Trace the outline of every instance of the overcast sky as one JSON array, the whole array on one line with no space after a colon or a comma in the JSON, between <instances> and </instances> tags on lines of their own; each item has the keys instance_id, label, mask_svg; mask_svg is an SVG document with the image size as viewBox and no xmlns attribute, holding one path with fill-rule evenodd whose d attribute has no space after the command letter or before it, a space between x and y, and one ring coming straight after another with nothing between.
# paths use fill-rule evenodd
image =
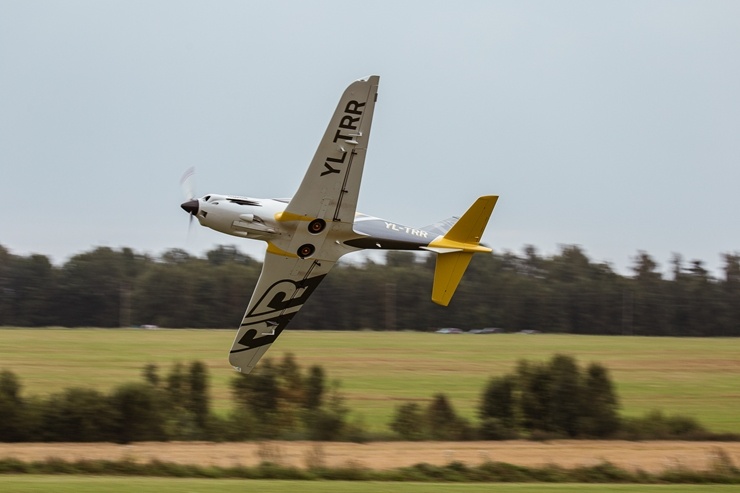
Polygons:
<instances>
[{"instance_id":1,"label":"overcast sky","mask_svg":"<svg viewBox=\"0 0 740 493\"><path fill-rule=\"evenodd\" d=\"M446 1L329 2L167 1L0 1L0 192L5 210L0 216L0 243L15 254L42 253L59 263L96 246L124 247L155 255L180 247L199 255L219 244L236 244L245 252L260 256L263 246L194 225L189 238L179 179L187 168L195 166L197 194L223 193L266 198L291 196L299 183L342 91L353 80L373 73L382 76L360 198L360 211L414 227L462 213L481 194L501 195L483 240L495 250L520 252L527 243L550 256L563 244L580 244L592 260L609 262L625 273L640 249L651 254L665 271L673 251L717 270L724 252L740 252L740 2L732 1Z\"/></svg>"}]
</instances>

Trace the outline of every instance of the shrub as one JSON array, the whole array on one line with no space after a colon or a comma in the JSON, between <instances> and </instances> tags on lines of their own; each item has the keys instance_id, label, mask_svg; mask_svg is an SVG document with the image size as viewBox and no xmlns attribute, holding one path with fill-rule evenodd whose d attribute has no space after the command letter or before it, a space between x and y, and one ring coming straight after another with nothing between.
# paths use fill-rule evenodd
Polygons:
<instances>
[{"instance_id":1,"label":"shrub","mask_svg":"<svg viewBox=\"0 0 740 493\"><path fill-rule=\"evenodd\" d=\"M479 438L485 440L511 440L519 438L519 435L517 431L508 426L503 424L499 419L492 417L488 417L483 419L482 419L477 433Z\"/></svg>"},{"instance_id":2,"label":"shrub","mask_svg":"<svg viewBox=\"0 0 740 493\"><path fill-rule=\"evenodd\" d=\"M620 426L620 419L618 413L619 404L617 395L607 369L598 363L593 363L587 368L584 384L584 413L582 417L581 434L594 437L607 437L617 432Z\"/></svg>"},{"instance_id":3,"label":"shrub","mask_svg":"<svg viewBox=\"0 0 740 493\"><path fill-rule=\"evenodd\" d=\"M609 462L607 461L593 466L578 467L570 471L574 481L585 483L628 483L635 482L635 476L625 470L620 468Z\"/></svg>"},{"instance_id":4,"label":"shrub","mask_svg":"<svg viewBox=\"0 0 740 493\"><path fill-rule=\"evenodd\" d=\"M116 439L124 443L135 441L162 441L167 439L165 432L165 417L163 403L156 389L147 384L141 383L131 383L119 386L114 391L111 397L112 404L119 412L119 421L116 426L117 430Z\"/></svg>"},{"instance_id":5,"label":"shrub","mask_svg":"<svg viewBox=\"0 0 740 493\"><path fill-rule=\"evenodd\" d=\"M510 429L515 427L516 419L516 403L515 399L516 381L514 375L507 375L500 377L495 377L490 379L483 392L479 409L479 416L483 422L491 418L502 426Z\"/></svg>"},{"instance_id":6,"label":"shrub","mask_svg":"<svg viewBox=\"0 0 740 493\"><path fill-rule=\"evenodd\" d=\"M508 482L526 482L532 480L527 468L520 466L499 462L486 461L477 468L482 471L487 481Z\"/></svg>"},{"instance_id":7,"label":"shrub","mask_svg":"<svg viewBox=\"0 0 740 493\"><path fill-rule=\"evenodd\" d=\"M424 437L424 427L423 416L420 405L414 402L409 402L396 407L393 419L389 425L390 428L405 440L422 440Z\"/></svg>"},{"instance_id":8,"label":"shrub","mask_svg":"<svg viewBox=\"0 0 740 493\"><path fill-rule=\"evenodd\" d=\"M112 400L100 392L91 389L77 388L70 388L58 394L51 395L42 406L41 436L48 441L79 442L97 442L110 441L116 439L116 426L122 420L121 412Z\"/></svg>"},{"instance_id":9,"label":"shrub","mask_svg":"<svg viewBox=\"0 0 740 493\"><path fill-rule=\"evenodd\" d=\"M520 361L513 374L492 378L483 391L479 406L479 415L481 419L479 435L492 439L505 438L518 427L531 433L533 437L543 436L554 437L606 437L614 434L621 424L617 413L618 399L606 368L596 363L591 364L584 373L572 356L556 354L547 363Z\"/></svg>"},{"instance_id":10,"label":"shrub","mask_svg":"<svg viewBox=\"0 0 740 493\"><path fill-rule=\"evenodd\" d=\"M652 410L642 417L626 418L623 421L620 433L620 438L636 440L663 439L683 439L690 440L711 435L698 421L691 417L679 415L668 416L659 410Z\"/></svg>"},{"instance_id":11,"label":"shrub","mask_svg":"<svg viewBox=\"0 0 740 493\"><path fill-rule=\"evenodd\" d=\"M470 426L468 422L457 415L454 409L446 396L440 393L435 395L425 411L425 418L426 436L434 440L469 440L473 438L473 434Z\"/></svg>"},{"instance_id":12,"label":"shrub","mask_svg":"<svg viewBox=\"0 0 740 493\"><path fill-rule=\"evenodd\" d=\"M25 404L20 394L21 385L16 375L12 372L8 370L3 370L0 374L0 441L14 442L23 440L25 436L24 410Z\"/></svg>"}]
</instances>

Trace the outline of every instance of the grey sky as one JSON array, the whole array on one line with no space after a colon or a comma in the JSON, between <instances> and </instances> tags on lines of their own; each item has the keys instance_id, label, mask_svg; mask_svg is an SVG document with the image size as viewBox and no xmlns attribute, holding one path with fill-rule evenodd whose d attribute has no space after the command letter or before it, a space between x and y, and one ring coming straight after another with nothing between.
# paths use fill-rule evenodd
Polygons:
<instances>
[{"instance_id":1,"label":"grey sky","mask_svg":"<svg viewBox=\"0 0 740 493\"><path fill-rule=\"evenodd\" d=\"M59 262L96 246L127 247L157 255L174 246L199 254L218 244L236 244L245 252L259 255L263 246L194 226L189 239L178 179L187 167L196 166L198 196L212 191L258 197L287 197L296 189L343 89L354 79L379 73L381 82L360 200L360 211L416 227L463 212L479 194L501 195L483 241L495 249L519 251L529 243L545 254L557 253L559 244L580 244L594 261L608 261L625 273L639 249L647 251L666 269L672 251L717 269L723 252L740 251L740 1L507 2L372 2L0 1L0 194L6 207L0 217L0 243L16 254L42 253Z\"/></svg>"}]
</instances>

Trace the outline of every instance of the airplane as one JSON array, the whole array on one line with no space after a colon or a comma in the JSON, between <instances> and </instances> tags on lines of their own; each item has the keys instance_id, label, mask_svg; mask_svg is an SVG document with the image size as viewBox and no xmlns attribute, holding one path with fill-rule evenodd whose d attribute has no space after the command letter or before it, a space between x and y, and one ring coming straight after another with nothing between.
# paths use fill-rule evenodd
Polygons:
<instances>
[{"instance_id":1,"label":"airplane","mask_svg":"<svg viewBox=\"0 0 740 493\"><path fill-rule=\"evenodd\" d=\"M380 77L375 75L352 82L343 93L315 154L297 191L291 199L263 199L230 195L208 194L200 198L191 197L180 206L203 226L225 234L268 242L261 273L230 351L229 362L238 372L249 373L305 303L336 262L347 253L363 250L427 250L437 254L431 301L444 306L448 305L474 253L492 252L490 248L480 245L481 237L499 196L494 195L479 197L459 219L454 217L425 227L413 228L356 212L356 208Z\"/></svg>"}]
</instances>

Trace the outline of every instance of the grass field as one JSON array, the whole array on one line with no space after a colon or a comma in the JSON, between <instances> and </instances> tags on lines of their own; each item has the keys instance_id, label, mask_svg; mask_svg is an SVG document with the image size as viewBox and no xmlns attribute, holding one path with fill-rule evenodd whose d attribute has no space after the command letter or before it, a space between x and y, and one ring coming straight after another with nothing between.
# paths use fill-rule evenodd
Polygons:
<instances>
[{"instance_id":1,"label":"grass field","mask_svg":"<svg viewBox=\"0 0 740 493\"><path fill-rule=\"evenodd\" d=\"M554 335L448 335L408 332L373 332L295 331L287 330L271 348L268 357L279 358L286 352L293 352L301 366L323 365L330 377L340 380L350 408L372 431L384 431L396 405L406 400L424 400L439 392L445 393L463 415L473 418L479 395L488 378L512 371L519 359L544 360L556 353L572 354L582 365L596 360L610 369L622 401L623 415L636 415L658 408L670 413L694 416L713 431L740 432L737 410L740 406L740 339L667 338ZM20 377L26 395L51 393L66 387L81 386L107 390L120 383L138 379L143 365L156 362L164 375L174 362L204 361L209 368L216 411L224 412L231 407L228 383L234 374L225 359L235 331L213 330L62 329L7 329L0 329L0 368L12 370Z\"/></svg>"},{"instance_id":2,"label":"grass field","mask_svg":"<svg viewBox=\"0 0 740 493\"><path fill-rule=\"evenodd\" d=\"M484 493L494 490L498 493L563 493L567 492L588 493L612 492L617 493L669 492L674 493L719 493L737 491L737 485L646 485L594 484L507 484L435 483L405 483L322 481L283 481L149 478L98 476L94 477L87 476L14 475L0 477L0 490L15 493L36 493L42 491L53 491L57 493L96 493L103 491L110 493L173 493L177 492L204 493L234 493L248 491L258 491L262 493L291 493L298 492L347 493Z\"/></svg>"}]
</instances>

